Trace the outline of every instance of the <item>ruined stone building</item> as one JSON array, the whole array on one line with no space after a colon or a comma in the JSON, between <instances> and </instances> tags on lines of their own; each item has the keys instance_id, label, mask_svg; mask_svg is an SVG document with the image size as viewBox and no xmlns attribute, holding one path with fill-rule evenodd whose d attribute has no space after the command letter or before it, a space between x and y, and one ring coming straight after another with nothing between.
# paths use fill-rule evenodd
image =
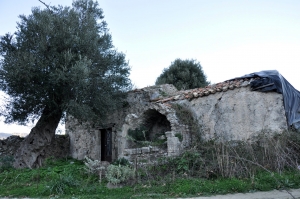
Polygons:
<instances>
[{"instance_id":1,"label":"ruined stone building","mask_svg":"<svg viewBox=\"0 0 300 199\"><path fill-rule=\"evenodd\" d=\"M192 146L193 142L197 142L199 138L203 140L215 139L232 140L246 140L263 131L268 132L281 132L288 129L289 125L286 118L286 114L283 101L283 95L276 92L257 92L252 89L249 83L262 78L253 76L235 79L202 88L182 91L178 91L173 85L164 85L148 87L141 89L137 89L129 92L127 100L128 104L123 109L111 114L101 127L86 123L79 123L75 118L69 117L66 123L66 131L70 138L71 155L73 158L82 159L86 156L103 161L111 161L123 157L130 160L143 157L153 158L176 155ZM262 87L270 86L272 84L266 84Z\"/></svg>"}]
</instances>

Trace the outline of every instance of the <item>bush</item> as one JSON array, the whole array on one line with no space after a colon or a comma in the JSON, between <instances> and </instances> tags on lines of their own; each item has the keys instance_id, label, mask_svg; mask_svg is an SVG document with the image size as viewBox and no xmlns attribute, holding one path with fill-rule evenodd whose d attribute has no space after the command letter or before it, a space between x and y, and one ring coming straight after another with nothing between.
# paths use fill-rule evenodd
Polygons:
<instances>
[{"instance_id":1,"label":"bush","mask_svg":"<svg viewBox=\"0 0 300 199\"><path fill-rule=\"evenodd\" d=\"M203 142L201 137L202 131L201 127L200 126L194 116L192 112L188 108L183 105L177 104L173 104L172 107L175 111L178 118L182 123L188 126L189 132L190 133L192 137L191 141L192 141L191 145L198 145L198 144ZM180 134L175 135L180 139L182 139L182 135Z\"/></svg>"},{"instance_id":2,"label":"bush","mask_svg":"<svg viewBox=\"0 0 300 199\"><path fill-rule=\"evenodd\" d=\"M123 158L120 158L111 163L114 165L119 166L119 165L124 166L129 166L130 164L130 163L127 159Z\"/></svg>"},{"instance_id":3,"label":"bush","mask_svg":"<svg viewBox=\"0 0 300 199\"><path fill-rule=\"evenodd\" d=\"M103 165L102 167L101 161L97 160L93 160L89 158L86 155L85 158L84 163L86 167L85 166L85 170L89 173L95 174L99 174L100 171L106 168Z\"/></svg>"},{"instance_id":4,"label":"bush","mask_svg":"<svg viewBox=\"0 0 300 199\"><path fill-rule=\"evenodd\" d=\"M13 156L2 156L4 157L0 157L0 172L2 172L6 170L8 170L12 168L13 168L13 163L14 159Z\"/></svg>"},{"instance_id":5,"label":"bush","mask_svg":"<svg viewBox=\"0 0 300 199\"><path fill-rule=\"evenodd\" d=\"M173 61L169 67L170 68L165 68L162 73L157 79L155 83L156 85L167 84L172 84L179 90L183 89L184 90L196 88L203 87L207 86L209 84L200 64L200 63L195 60L191 59L191 60L187 59L187 60L176 59L174 62Z\"/></svg>"},{"instance_id":6,"label":"bush","mask_svg":"<svg viewBox=\"0 0 300 199\"><path fill-rule=\"evenodd\" d=\"M106 179L107 177L108 182L115 185L126 181L132 178L133 178L134 174L134 170L127 166L123 166L119 165L118 166L114 165L109 165L107 168Z\"/></svg>"},{"instance_id":7,"label":"bush","mask_svg":"<svg viewBox=\"0 0 300 199\"><path fill-rule=\"evenodd\" d=\"M59 177L55 179L50 181L47 185L44 190L44 193L50 192L48 193L53 194L58 194L62 195L67 194L72 194L72 189L74 188L78 188L81 184L80 185L80 181L76 180L72 175L60 175Z\"/></svg>"},{"instance_id":8,"label":"bush","mask_svg":"<svg viewBox=\"0 0 300 199\"><path fill-rule=\"evenodd\" d=\"M296 132L284 132L281 134L276 135L273 133L265 131L250 140L244 141L225 141L221 139L200 142L191 149L187 150L177 157L165 157L156 161L151 165L145 165L139 164L141 168L137 168L138 176L141 176L141 181L146 181L166 183L169 180L173 181L177 178L204 178L208 179L223 178L236 178L241 179L247 178L251 179L262 171L270 173L281 173L288 170L294 171L299 169L300 155L300 135Z\"/></svg>"}]
</instances>

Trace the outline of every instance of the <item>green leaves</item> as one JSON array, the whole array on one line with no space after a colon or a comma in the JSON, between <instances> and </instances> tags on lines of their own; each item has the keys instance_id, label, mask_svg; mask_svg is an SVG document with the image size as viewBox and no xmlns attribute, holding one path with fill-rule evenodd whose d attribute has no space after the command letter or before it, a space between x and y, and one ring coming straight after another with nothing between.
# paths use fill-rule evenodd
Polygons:
<instances>
[{"instance_id":1,"label":"green leaves","mask_svg":"<svg viewBox=\"0 0 300 199\"><path fill-rule=\"evenodd\" d=\"M130 68L125 60L125 54L115 51L112 41L111 36L107 31L107 25L103 18L103 12L98 3L91 0L78 0L73 2L73 7L52 6L45 9L33 8L30 16L21 15L17 26L17 30L13 35L7 34L0 38L0 54L3 58L0 62L0 88L10 96L11 100L7 107L6 114L7 122L26 122L30 116L39 115L46 105L53 111L59 109L72 114L79 119L90 120L99 117L105 117L106 113L121 105L126 91L132 87L129 78Z\"/></svg>"},{"instance_id":2,"label":"green leaves","mask_svg":"<svg viewBox=\"0 0 300 199\"><path fill-rule=\"evenodd\" d=\"M203 87L207 86L209 84L200 64L200 63L195 60L191 60L187 59L187 60L176 59L169 67L164 69L162 74L158 77L155 84L157 85L166 84L172 84L179 90L184 90L196 88Z\"/></svg>"}]
</instances>

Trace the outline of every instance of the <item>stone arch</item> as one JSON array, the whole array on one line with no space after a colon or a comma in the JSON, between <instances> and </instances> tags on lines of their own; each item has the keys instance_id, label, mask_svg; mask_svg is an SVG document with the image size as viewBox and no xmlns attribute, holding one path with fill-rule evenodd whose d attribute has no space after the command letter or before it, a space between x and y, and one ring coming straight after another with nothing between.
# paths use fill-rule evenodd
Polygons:
<instances>
[{"instance_id":1,"label":"stone arch","mask_svg":"<svg viewBox=\"0 0 300 199\"><path fill-rule=\"evenodd\" d=\"M136 129L141 125L146 123L149 127L150 131L150 138L155 137L158 132L160 136L163 133L167 140L167 155L169 156L176 155L180 153L181 148L185 148L188 138L188 130L185 125L181 124L177 117L174 109L167 105L163 104L153 104L144 110L143 110L138 113L132 113L127 115L121 131L118 135L118 158L123 157L127 154L133 153L128 143L128 133L129 129ZM179 134L183 135L181 140L177 137L175 137Z\"/></svg>"},{"instance_id":2,"label":"stone arch","mask_svg":"<svg viewBox=\"0 0 300 199\"><path fill-rule=\"evenodd\" d=\"M163 114L154 109L147 109L142 115L142 120L140 125L142 125L146 130L147 128L147 134L145 135L148 141L153 141L159 136L164 136L165 134L165 132L171 131L171 125L170 121L168 121L167 117Z\"/></svg>"}]
</instances>

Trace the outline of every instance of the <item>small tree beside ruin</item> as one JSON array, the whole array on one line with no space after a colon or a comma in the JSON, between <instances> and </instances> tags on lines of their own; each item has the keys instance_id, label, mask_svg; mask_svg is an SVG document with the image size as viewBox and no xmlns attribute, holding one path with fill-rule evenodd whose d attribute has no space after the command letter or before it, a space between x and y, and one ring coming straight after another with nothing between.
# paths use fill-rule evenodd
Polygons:
<instances>
[{"instance_id":1,"label":"small tree beside ruin","mask_svg":"<svg viewBox=\"0 0 300 199\"><path fill-rule=\"evenodd\" d=\"M184 90L196 88L203 87L207 86L209 83L206 76L203 71L201 66L200 63L195 60L191 59L184 60L178 59L176 59L169 67L164 69L161 75L157 78L155 83L156 85L167 84L172 84L179 90Z\"/></svg>"}]
</instances>

